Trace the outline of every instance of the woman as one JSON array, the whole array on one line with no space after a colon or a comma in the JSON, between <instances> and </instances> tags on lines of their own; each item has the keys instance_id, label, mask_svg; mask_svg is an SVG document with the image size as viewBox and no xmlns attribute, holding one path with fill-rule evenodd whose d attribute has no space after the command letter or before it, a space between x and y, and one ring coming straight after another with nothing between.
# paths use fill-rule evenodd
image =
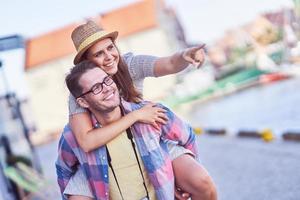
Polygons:
<instances>
[{"instance_id":1,"label":"woman","mask_svg":"<svg viewBox=\"0 0 300 200\"><path fill-rule=\"evenodd\" d=\"M202 64L204 60L204 53L201 47L194 47L168 57L158 58L151 56L134 56L131 54L125 54L122 60L114 42L117 37L117 32L107 33L99 28L94 22L90 21L85 24L78 27L73 31L72 36L73 41L78 53L74 60L74 65L85 59L87 59L95 63L115 79L121 92L123 98L128 101L139 102L142 98L141 94L143 85L143 78L150 76L161 76L178 72L186 68L190 63L198 66ZM70 124L73 132L79 144L84 151L88 152L105 144L120 134L134 123L138 121L155 125L158 123L165 123L166 117L162 109L150 106L145 107L135 112L129 114L112 124L103 128L93 129L90 117L86 110L79 107L76 103L75 99L71 97L69 102L70 114ZM200 185L198 180L205 180L208 176L207 172L190 156L186 154L192 153L182 147L175 145L170 145L170 149L177 186L191 194L194 199L211 195L211 190L212 182L203 183ZM188 171L198 171L204 172L198 175L185 173ZM181 198L180 193L176 193L177 198ZM79 198L72 195L73 199ZM213 198L201 198L204 199L215 199ZM136 92L135 87L140 91Z\"/></svg>"}]
</instances>

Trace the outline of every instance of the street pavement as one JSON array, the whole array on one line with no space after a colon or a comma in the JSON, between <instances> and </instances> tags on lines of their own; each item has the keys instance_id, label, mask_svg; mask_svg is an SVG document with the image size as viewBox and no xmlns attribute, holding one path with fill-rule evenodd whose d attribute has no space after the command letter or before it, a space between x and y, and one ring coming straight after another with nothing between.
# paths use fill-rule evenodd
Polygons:
<instances>
[{"instance_id":1,"label":"street pavement","mask_svg":"<svg viewBox=\"0 0 300 200\"><path fill-rule=\"evenodd\" d=\"M202 162L213 178L217 186L219 200L300 200L300 143L289 142L278 140L270 143L266 143L259 139L248 139L229 136L219 136L201 135L196 137L199 143L199 151ZM56 186L56 178L54 164L56 158L57 146L57 141L45 145L37 148L42 165L44 174Z\"/></svg>"},{"instance_id":2,"label":"street pavement","mask_svg":"<svg viewBox=\"0 0 300 200\"><path fill-rule=\"evenodd\" d=\"M240 138L231 136L216 136L203 135L198 136L200 156L203 164L213 178L217 186L219 200L300 200L300 143L290 142L279 140L270 143L266 143L259 139Z\"/></svg>"}]
</instances>

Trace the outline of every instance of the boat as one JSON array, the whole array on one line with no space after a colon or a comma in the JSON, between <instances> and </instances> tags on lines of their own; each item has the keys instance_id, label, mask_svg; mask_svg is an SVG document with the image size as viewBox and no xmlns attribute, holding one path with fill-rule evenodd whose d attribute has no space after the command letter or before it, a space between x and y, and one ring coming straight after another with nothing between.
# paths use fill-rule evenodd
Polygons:
<instances>
[{"instance_id":1,"label":"boat","mask_svg":"<svg viewBox=\"0 0 300 200\"><path fill-rule=\"evenodd\" d=\"M276 72L274 73L264 74L259 77L259 82L263 84L279 81L284 80L290 78L290 76L286 74L280 72Z\"/></svg>"}]
</instances>

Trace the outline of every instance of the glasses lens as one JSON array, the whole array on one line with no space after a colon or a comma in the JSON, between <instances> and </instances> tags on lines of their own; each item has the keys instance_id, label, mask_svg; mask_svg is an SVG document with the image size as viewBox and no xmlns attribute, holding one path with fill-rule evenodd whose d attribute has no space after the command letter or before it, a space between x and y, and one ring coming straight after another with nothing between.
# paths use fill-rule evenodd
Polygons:
<instances>
[{"instance_id":1,"label":"glasses lens","mask_svg":"<svg viewBox=\"0 0 300 200\"><path fill-rule=\"evenodd\" d=\"M93 94L99 94L102 90L102 83L98 83L95 85L94 86L92 89Z\"/></svg>"},{"instance_id":2,"label":"glasses lens","mask_svg":"<svg viewBox=\"0 0 300 200\"><path fill-rule=\"evenodd\" d=\"M110 85L114 82L113 81L112 77L108 76L107 76L104 81L104 82L106 85Z\"/></svg>"},{"instance_id":3,"label":"glasses lens","mask_svg":"<svg viewBox=\"0 0 300 200\"><path fill-rule=\"evenodd\" d=\"M97 94L99 94L103 89L103 84L107 85L108 86L112 84L113 82L113 81L112 77L108 76L106 77L105 77L102 83L97 83L92 87L91 92L96 95Z\"/></svg>"}]
</instances>

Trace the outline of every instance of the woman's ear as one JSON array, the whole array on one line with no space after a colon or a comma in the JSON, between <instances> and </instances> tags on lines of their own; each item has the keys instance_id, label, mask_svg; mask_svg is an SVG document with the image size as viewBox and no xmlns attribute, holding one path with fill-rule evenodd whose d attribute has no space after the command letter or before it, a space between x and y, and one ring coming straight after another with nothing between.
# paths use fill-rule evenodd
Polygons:
<instances>
[{"instance_id":1,"label":"woman's ear","mask_svg":"<svg viewBox=\"0 0 300 200\"><path fill-rule=\"evenodd\" d=\"M82 107L87 109L88 107L89 109L89 105L88 102L82 97L80 97L76 99L76 102Z\"/></svg>"}]
</instances>

